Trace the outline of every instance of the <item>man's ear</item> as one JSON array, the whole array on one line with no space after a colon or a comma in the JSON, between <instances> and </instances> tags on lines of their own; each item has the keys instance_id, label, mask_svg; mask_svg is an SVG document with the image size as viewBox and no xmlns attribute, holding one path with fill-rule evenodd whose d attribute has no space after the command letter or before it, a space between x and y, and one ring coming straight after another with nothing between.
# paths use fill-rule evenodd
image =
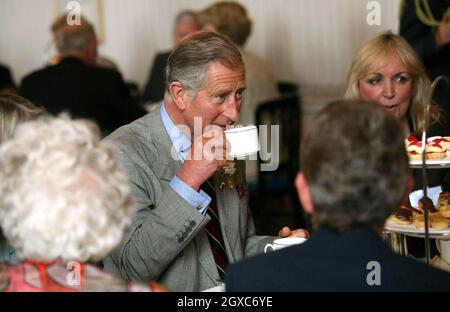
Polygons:
<instances>
[{"instance_id":1,"label":"man's ear","mask_svg":"<svg viewBox=\"0 0 450 312\"><path fill-rule=\"evenodd\" d=\"M170 83L169 88L169 92L172 98L173 102L178 108L179 110L184 111L186 108L186 95L187 97L186 91L181 82L177 81L174 81Z\"/></svg>"},{"instance_id":2,"label":"man's ear","mask_svg":"<svg viewBox=\"0 0 450 312\"><path fill-rule=\"evenodd\" d=\"M85 60L88 64L93 65L95 65L97 61L98 54L97 53L97 42L95 38L91 36L89 40L88 44L85 50L84 49Z\"/></svg>"},{"instance_id":3,"label":"man's ear","mask_svg":"<svg viewBox=\"0 0 450 312\"><path fill-rule=\"evenodd\" d=\"M313 202L312 199L308 184L304 175L302 172L299 172L295 180L295 186L297 190L301 204L306 213L311 214L314 212Z\"/></svg>"}]
</instances>

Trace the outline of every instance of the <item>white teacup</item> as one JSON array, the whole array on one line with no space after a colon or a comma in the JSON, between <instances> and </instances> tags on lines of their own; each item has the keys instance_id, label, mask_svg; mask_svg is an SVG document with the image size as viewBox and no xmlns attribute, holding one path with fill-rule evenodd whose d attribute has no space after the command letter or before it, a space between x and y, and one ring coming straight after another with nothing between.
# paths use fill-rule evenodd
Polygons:
<instances>
[{"instance_id":1,"label":"white teacup","mask_svg":"<svg viewBox=\"0 0 450 312\"><path fill-rule=\"evenodd\" d=\"M252 126L240 127L229 129L224 131L226 138L229 142L231 146L230 155L233 157L241 157L251 155L257 153L259 150L259 144L257 127L253 125Z\"/></svg>"},{"instance_id":2,"label":"white teacup","mask_svg":"<svg viewBox=\"0 0 450 312\"><path fill-rule=\"evenodd\" d=\"M442 259L446 261L446 262L450 264L450 240L436 239L435 242L436 242L436 246L440 253Z\"/></svg>"},{"instance_id":3,"label":"white teacup","mask_svg":"<svg viewBox=\"0 0 450 312\"><path fill-rule=\"evenodd\" d=\"M283 238L275 239L272 244L266 244L265 248L264 249L264 253L266 253L269 251L273 251L277 250L294 245L303 243L307 240L306 238L298 237L285 237L287 238Z\"/></svg>"}]
</instances>

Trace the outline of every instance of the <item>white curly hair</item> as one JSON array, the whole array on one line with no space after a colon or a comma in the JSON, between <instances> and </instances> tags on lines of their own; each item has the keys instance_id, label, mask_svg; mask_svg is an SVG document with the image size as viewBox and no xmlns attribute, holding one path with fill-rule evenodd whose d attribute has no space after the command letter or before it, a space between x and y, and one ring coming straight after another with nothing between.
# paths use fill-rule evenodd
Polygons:
<instances>
[{"instance_id":1,"label":"white curly hair","mask_svg":"<svg viewBox=\"0 0 450 312\"><path fill-rule=\"evenodd\" d=\"M56 117L47 116L37 120L23 123L17 128L14 138L0 147L0 223L5 235L20 257L41 261L49 261L57 259L83 261L98 261L119 244L134 212L132 199L127 176L118 168L111 149L100 140L99 128L93 123L86 120L72 120L67 114Z\"/></svg>"}]
</instances>

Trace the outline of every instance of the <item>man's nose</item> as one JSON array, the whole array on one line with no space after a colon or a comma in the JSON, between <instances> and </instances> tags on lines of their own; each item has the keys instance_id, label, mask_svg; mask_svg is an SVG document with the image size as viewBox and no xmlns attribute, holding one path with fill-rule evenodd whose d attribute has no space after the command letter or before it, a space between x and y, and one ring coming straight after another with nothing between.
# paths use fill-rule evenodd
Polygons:
<instances>
[{"instance_id":1,"label":"man's nose","mask_svg":"<svg viewBox=\"0 0 450 312\"><path fill-rule=\"evenodd\" d=\"M237 99L234 99L230 100L230 103L228 103L224 112L224 115L232 121L235 122L239 119L239 101L235 100Z\"/></svg>"}]
</instances>

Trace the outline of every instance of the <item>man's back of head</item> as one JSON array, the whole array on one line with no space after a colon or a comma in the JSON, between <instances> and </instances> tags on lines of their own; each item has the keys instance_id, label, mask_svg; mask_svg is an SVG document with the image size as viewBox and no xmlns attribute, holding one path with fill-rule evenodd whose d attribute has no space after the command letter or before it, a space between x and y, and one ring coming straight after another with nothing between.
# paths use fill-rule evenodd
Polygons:
<instances>
[{"instance_id":1,"label":"man's back of head","mask_svg":"<svg viewBox=\"0 0 450 312\"><path fill-rule=\"evenodd\" d=\"M376 104L359 100L341 101L330 103L315 119L302 144L301 163L302 172L309 188L314 209L313 220L315 226L329 229L336 232L343 232L351 228L358 226L381 227L394 208L399 205L401 200L407 189L408 171L408 159L405 151L403 133L397 120L383 108Z\"/></svg>"},{"instance_id":2,"label":"man's back of head","mask_svg":"<svg viewBox=\"0 0 450 312\"><path fill-rule=\"evenodd\" d=\"M64 14L55 20L51 26L51 30L53 34L56 45L61 57L69 56L75 56L80 58L88 64L95 64L97 56L97 44L95 31L91 23L83 17L80 18L80 23L71 25L67 21L67 16Z\"/></svg>"}]
</instances>

